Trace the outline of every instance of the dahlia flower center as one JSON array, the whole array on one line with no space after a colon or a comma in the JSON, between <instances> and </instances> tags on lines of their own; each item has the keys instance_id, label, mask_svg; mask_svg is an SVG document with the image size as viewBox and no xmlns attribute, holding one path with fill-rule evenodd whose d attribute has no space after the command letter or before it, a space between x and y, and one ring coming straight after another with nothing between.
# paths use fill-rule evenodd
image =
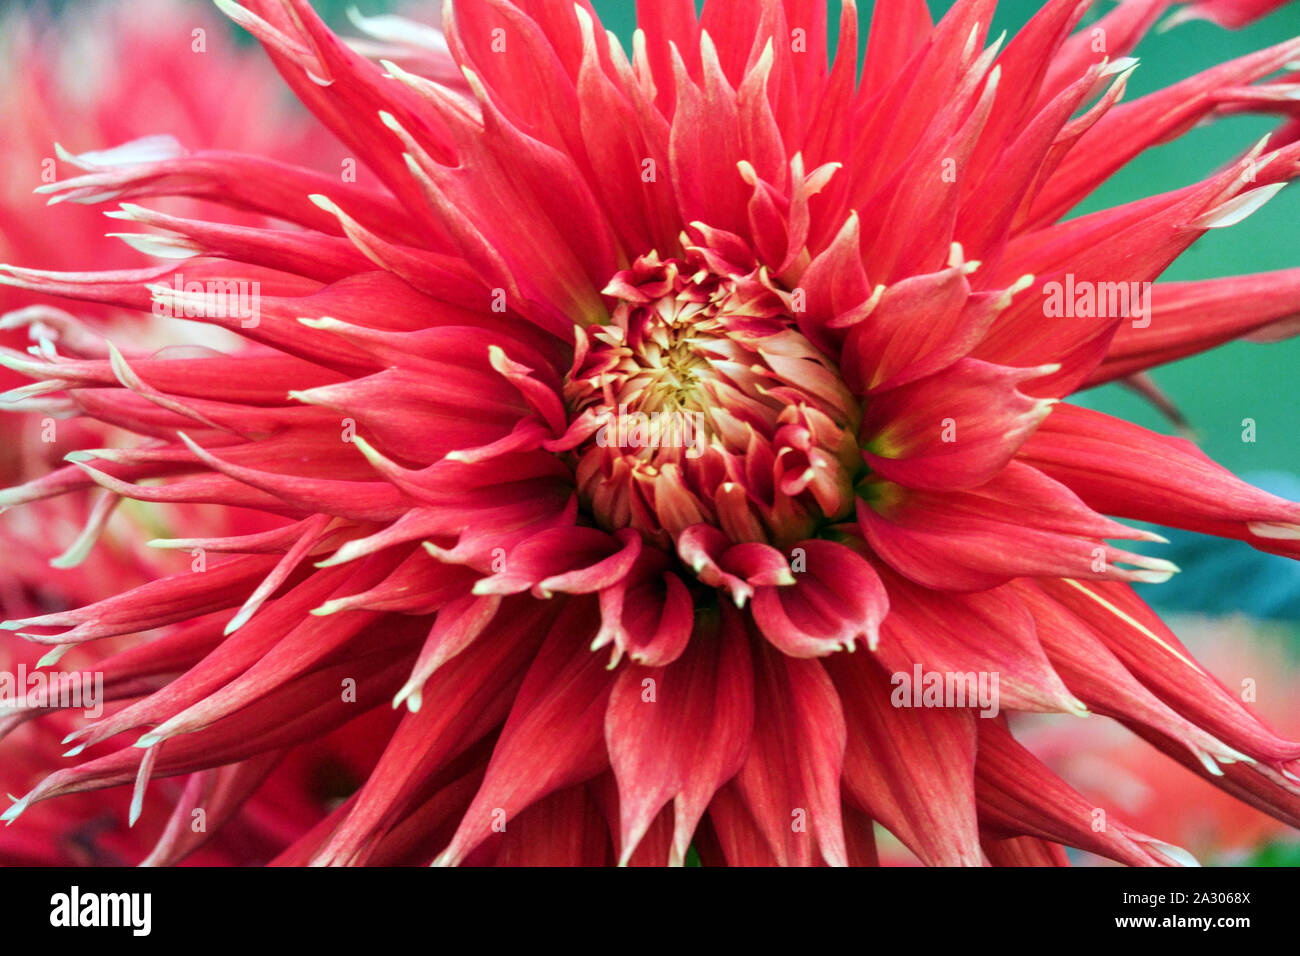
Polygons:
<instances>
[{"instance_id":1,"label":"dahlia flower center","mask_svg":"<svg viewBox=\"0 0 1300 956\"><path fill-rule=\"evenodd\" d=\"M615 300L609 323L588 328L564 390L575 435L575 469L582 500L599 524L611 530L631 526L665 547L691 525L710 524L735 541L785 542L809 535L821 524L848 515L852 500L852 479L862 464L854 437L860 413L833 363L800 332L792 312L793 297L763 269L738 267L705 250L689 246L683 259L663 259L651 252L614 277L603 293Z\"/></svg>"}]
</instances>

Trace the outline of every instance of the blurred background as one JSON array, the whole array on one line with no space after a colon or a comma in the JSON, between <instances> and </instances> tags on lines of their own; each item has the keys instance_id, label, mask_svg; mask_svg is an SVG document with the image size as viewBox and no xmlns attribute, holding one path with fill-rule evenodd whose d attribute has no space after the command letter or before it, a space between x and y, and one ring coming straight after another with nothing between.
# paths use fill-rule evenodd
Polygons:
<instances>
[{"instance_id":1,"label":"blurred background","mask_svg":"<svg viewBox=\"0 0 1300 956\"><path fill-rule=\"evenodd\" d=\"M1300 732L1300 565L1238 544L1161 530L1172 542L1158 551L1184 568L1171 583L1143 588L1143 596L1166 615L1210 669L1232 689L1248 681L1257 695L1256 705L1282 732ZM1141 829L1188 847L1205 862L1300 865L1300 846L1294 832L1229 800L1118 727L1098 719L1026 724L1021 733L1078 788L1116 805ZM1300 339L1274 344L1237 343L1153 371L1152 378L1185 416L1193 437L1211 458L1272 492L1300 501ZM1269 132L1275 121L1259 116L1237 116L1203 127L1147 153L1115 176L1073 214L1089 212L1194 183L1229 162ZM1150 36L1136 52L1142 62L1127 89L1130 100L1222 62L1300 34L1299 1L1248 28L1233 32L1196 20ZM1244 223L1206 235L1166 273L1165 279L1188 280L1300 266L1300 189L1293 185ZM1175 429L1144 400L1116 385L1077 395L1076 401L1168 434ZM151 0L53 0L42 5L19 0L0 0L0 31L12 30L20 11L39 6L76 20L91 6L104 5L148 17ZM317 0L316 6L341 33L355 36L345 13L354 4L365 15L399 11L416 19L430 19L439 3L396 3L385 0ZM592 0L605 25L628 44L636 23L634 0ZM1041 7L1035 0L1002 0L990 34L1016 31ZM252 46L247 36L232 26L226 42ZM1084 23L1095 20L1114 4L1101 0ZM1243 419L1254 420L1254 441L1243 440ZM936 17L951 6L951 0L931 0ZM186 0L208 16L212 11L208 0ZM75 151L117 144L76 142ZM68 129L85 129L86 123L67 115ZM840 0L830 0L832 25L838 17ZM155 130L185 139L185 130L164 128ZM860 2L864 25L874 3ZM10 450L0 447L0 471ZM77 80L74 60L68 82Z\"/></svg>"}]
</instances>

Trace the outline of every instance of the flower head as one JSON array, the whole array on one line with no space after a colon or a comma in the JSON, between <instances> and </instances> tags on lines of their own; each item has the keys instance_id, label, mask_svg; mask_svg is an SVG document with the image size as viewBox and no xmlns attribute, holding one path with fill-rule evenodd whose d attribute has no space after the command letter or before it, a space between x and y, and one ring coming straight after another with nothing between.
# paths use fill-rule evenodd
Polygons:
<instances>
[{"instance_id":1,"label":"flower head","mask_svg":"<svg viewBox=\"0 0 1300 956\"><path fill-rule=\"evenodd\" d=\"M246 762L309 742L391 702L407 710L359 791L284 854L295 863L683 863L692 844L706 863L873 863L872 820L884 825L927 863L1060 862L1064 843L1137 864L1187 862L1187 853L1117 823L1094 830L1091 807L1013 739L1001 710L1108 714L1288 821L1300 820L1300 745L1279 737L1208 674L1128 586L1173 575L1171 563L1108 542L1159 539L1115 517L1195 528L1294 556L1300 506L1251 489L1183 443L1064 402L1071 393L1293 317L1300 271L1145 288L1202 233L1241 221L1300 171L1300 144L1283 132L1205 180L1087 216L1061 218L1132 156L1224 111L1286 111L1275 74L1300 53L1289 41L1123 105L1131 48L1170 4L1129 0L1102 20L1108 51L1074 30L1088 2L1051 0L1009 44L985 42L993 0L961 0L935 25L921 2L877 3L860 71L856 4L844 2L837 57L828 60L825 3L783 0L645 3L630 58L585 2L451 0L441 24L464 84L365 57L333 35L302 0L218 4L261 40L289 85L366 169L354 182L253 155L175 147L83 167L53 192L66 201L119 204L122 217L165 233L170 262L148 271L52 273L6 266L4 281L26 290L205 321L247 341L226 354L53 350L18 367L89 415L137 433L134 445L74 452L67 467L2 493L10 506L93 486L142 502L206 502L276 517L255 532L153 542L215 556L209 563L87 605L3 624L53 648L156 630L157 637L106 662L122 706L73 737L89 759L50 775L4 815L71 791ZM275 228L161 214L137 203L163 194L196 197L281 220ZM386 21L388 34L435 50L428 31ZM971 707L965 674L995 694ZM962 699L929 699L930 675Z\"/></svg>"}]
</instances>

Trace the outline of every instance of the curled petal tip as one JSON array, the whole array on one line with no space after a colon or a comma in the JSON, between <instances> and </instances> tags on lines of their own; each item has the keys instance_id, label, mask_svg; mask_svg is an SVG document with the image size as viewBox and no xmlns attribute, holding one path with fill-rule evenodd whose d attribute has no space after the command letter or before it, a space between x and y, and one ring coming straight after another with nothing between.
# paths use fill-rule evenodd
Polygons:
<instances>
[{"instance_id":1,"label":"curled petal tip","mask_svg":"<svg viewBox=\"0 0 1300 956\"><path fill-rule=\"evenodd\" d=\"M392 705L395 710L405 702L409 713L418 713L422 705L422 692L419 686L407 683L393 698Z\"/></svg>"}]
</instances>

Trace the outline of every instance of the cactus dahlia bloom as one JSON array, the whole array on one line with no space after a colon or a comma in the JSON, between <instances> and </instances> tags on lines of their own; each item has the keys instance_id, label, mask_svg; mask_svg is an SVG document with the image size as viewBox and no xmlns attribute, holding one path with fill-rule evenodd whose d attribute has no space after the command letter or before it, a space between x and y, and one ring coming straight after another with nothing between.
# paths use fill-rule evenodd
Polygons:
<instances>
[{"instance_id":1,"label":"cactus dahlia bloom","mask_svg":"<svg viewBox=\"0 0 1300 956\"><path fill-rule=\"evenodd\" d=\"M451 0L441 15L446 45L465 79L459 89L391 61L376 66L333 36L303 0L218 1L263 43L288 84L376 177L372 187L233 152L123 149L87 159L54 192L164 233L142 243L177 258L149 271L59 273L7 267L4 281L33 292L189 317L241 333L248 345L229 352L79 354L77 342L4 358L88 415L139 434L130 446L74 451L65 467L2 494L9 507L93 486L145 502L207 502L276 516L268 531L154 542L209 556L204 565L85 606L3 624L59 651L111 636L148 635L102 664L118 706L68 738L78 759L18 798L6 820L49 798L204 769L247 766L392 703L406 709L366 783L278 858L284 863L682 863L692 845L705 864L874 863L873 820L929 864L1061 863L1068 844L1137 865L1187 862L1187 853L1117 822L1095 831L1093 806L1018 745L1004 720L968 706L898 707L894 673L998 675L1000 709L1112 716L1244 801L1300 824L1300 745L1279 737L1202 667L1129 587L1172 574L1172 565L1107 542L1153 538L1114 517L1201 530L1286 555L1300 555L1300 506L1252 489L1180 442L1065 402L1070 393L1245 335L1284 331L1297 310L1300 271L1156 286L1149 308L1046 308L1052 288L1151 282L1203 232L1242 220L1300 171L1300 145L1284 130L1204 181L1072 220L1063 215L1137 153L1225 112L1287 112L1293 85L1272 77L1300 54L1289 42L1122 104L1130 50L1170 4L1131 0L1078 34L1088 0L1053 0L1007 45L985 38L995 0L961 0L935 25L922 2L877 3L860 70L856 5L844 2L836 58L826 59L827 6L819 0L709 0L699 20L690 0L647 1L630 58L583 2ZM177 194L283 219L271 229L165 215L137 203ZM395 19L368 25L394 44L435 49L437 33ZM256 310L230 308L252 291Z\"/></svg>"}]
</instances>

